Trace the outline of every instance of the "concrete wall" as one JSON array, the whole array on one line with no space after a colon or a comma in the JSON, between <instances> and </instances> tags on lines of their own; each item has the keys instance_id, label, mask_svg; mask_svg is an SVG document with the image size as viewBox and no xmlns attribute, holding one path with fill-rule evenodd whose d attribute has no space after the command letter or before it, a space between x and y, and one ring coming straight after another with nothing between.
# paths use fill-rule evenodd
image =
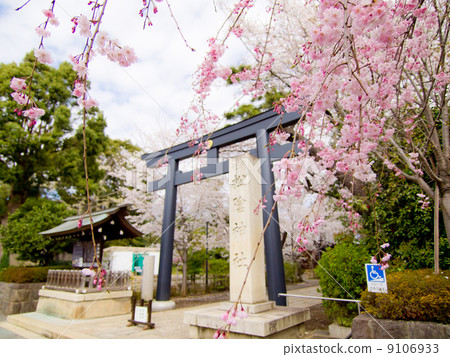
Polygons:
<instances>
[{"instance_id":1,"label":"concrete wall","mask_svg":"<svg viewBox=\"0 0 450 357\"><path fill-rule=\"evenodd\" d=\"M29 312L35 311L39 296L39 291L44 283L32 283L28 284L10 283L0 282L0 310L3 314L8 315Z\"/></svg>"},{"instance_id":2,"label":"concrete wall","mask_svg":"<svg viewBox=\"0 0 450 357\"><path fill-rule=\"evenodd\" d=\"M402 321L378 319L373 318L368 314L362 314L355 318L352 325L352 339L387 339L391 338L400 339L450 339L450 325L448 325L415 321Z\"/></svg>"}]
</instances>

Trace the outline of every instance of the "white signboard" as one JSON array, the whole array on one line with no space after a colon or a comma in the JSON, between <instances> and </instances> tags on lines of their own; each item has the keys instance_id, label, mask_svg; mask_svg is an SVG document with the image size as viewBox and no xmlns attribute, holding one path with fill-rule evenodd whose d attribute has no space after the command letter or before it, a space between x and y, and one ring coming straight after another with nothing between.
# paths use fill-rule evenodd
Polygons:
<instances>
[{"instance_id":1,"label":"white signboard","mask_svg":"<svg viewBox=\"0 0 450 357\"><path fill-rule=\"evenodd\" d=\"M135 313L134 320L138 322L142 322L146 323L148 322L148 318L147 311L148 313L148 308L144 306L136 306L135 309Z\"/></svg>"},{"instance_id":2,"label":"white signboard","mask_svg":"<svg viewBox=\"0 0 450 357\"><path fill-rule=\"evenodd\" d=\"M387 286L386 275L384 270L381 270L381 265L377 264L365 264L366 276L368 288L368 292L381 293L388 293Z\"/></svg>"}]
</instances>

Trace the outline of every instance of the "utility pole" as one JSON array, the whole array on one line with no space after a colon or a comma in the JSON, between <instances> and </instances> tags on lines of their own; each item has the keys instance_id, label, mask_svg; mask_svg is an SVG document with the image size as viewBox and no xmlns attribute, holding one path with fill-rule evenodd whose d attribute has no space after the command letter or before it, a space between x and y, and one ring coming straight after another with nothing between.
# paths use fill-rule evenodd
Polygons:
<instances>
[{"instance_id":1,"label":"utility pole","mask_svg":"<svg viewBox=\"0 0 450 357\"><path fill-rule=\"evenodd\" d=\"M206 259L205 276L206 274L205 281L205 286L207 292L208 290L208 267L209 263L208 246L208 229L209 223L207 220L206 225Z\"/></svg>"}]
</instances>

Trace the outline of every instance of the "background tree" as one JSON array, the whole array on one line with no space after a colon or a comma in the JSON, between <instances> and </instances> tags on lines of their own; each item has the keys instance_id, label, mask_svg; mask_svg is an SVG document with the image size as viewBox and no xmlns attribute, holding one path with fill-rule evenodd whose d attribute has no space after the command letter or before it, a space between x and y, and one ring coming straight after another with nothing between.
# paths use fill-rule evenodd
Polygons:
<instances>
[{"instance_id":1,"label":"background tree","mask_svg":"<svg viewBox=\"0 0 450 357\"><path fill-rule=\"evenodd\" d=\"M181 294L186 296L187 292L188 262L189 256L195 252L205 247L205 232L206 222L209 222L209 233L208 238L210 247L228 247L228 209L227 198L223 190L223 184L220 178L218 179L213 178L204 180L199 184L190 183L178 187L178 195L176 217L176 227L174 241L174 247L179 256L182 267L182 279Z\"/></svg>"},{"instance_id":2,"label":"background tree","mask_svg":"<svg viewBox=\"0 0 450 357\"><path fill-rule=\"evenodd\" d=\"M58 241L53 238L41 236L39 232L49 229L62 223L65 217L75 214L75 211L68 209L67 205L44 198L32 198L30 197L12 214L9 217L7 226L0 227L1 240L2 246L10 252L18 255L18 259L38 263L41 265L47 265L53 259L55 255L71 248L73 242L69 240Z\"/></svg>"},{"instance_id":3,"label":"background tree","mask_svg":"<svg viewBox=\"0 0 450 357\"><path fill-rule=\"evenodd\" d=\"M382 163L374 164L378 179L377 184L369 186L368 196L364 198L359 210L362 218L362 240L370 251L376 251L376 244L377 238L384 242L390 242L389 252L393 257L392 267L415 269L433 267L433 219L434 213L427 200L418 200L418 196L423 194L418 186L404 178L398 177L383 169ZM440 268L449 269L449 247L445 238L445 227L441 223L440 228Z\"/></svg>"},{"instance_id":4,"label":"background tree","mask_svg":"<svg viewBox=\"0 0 450 357\"><path fill-rule=\"evenodd\" d=\"M11 77L19 78L28 76L34 64L34 58L33 54L27 54L22 63L0 64L0 96L2 100L0 104L0 175L2 182L10 186L10 193L7 199L5 215L2 216L2 222L5 222L7 212L11 213L18 207L25 202L28 197L37 197L41 192L42 185L46 182L57 179L58 166L54 164L65 160L59 158L64 152L65 137L72 131L71 114L71 107L73 103L71 96L71 88L75 78L75 74L68 63L62 63L57 69L38 63L35 75L35 84L33 88L33 94L38 104L46 106L48 110L34 128L29 128L26 120L14 111L17 107L17 103L13 101L10 95L13 91L10 87Z\"/></svg>"},{"instance_id":5,"label":"background tree","mask_svg":"<svg viewBox=\"0 0 450 357\"><path fill-rule=\"evenodd\" d=\"M34 63L34 56L28 53L22 63L0 64L0 109L0 175L2 183L9 186L9 194L3 204L7 208L3 209L2 222L6 223L7 213L11 213L30 197L38 197L43 194L48 194L72 204L82 199L85 186L82 147L82 128L74 129L79 121L75 99L71 94L74 80L76 76L71 64L63 61L57 69L38 62L32 89L34 98L38 104L46 107L46 114L38 120L34 127L29 127L27 121L14 111L17 107L17 103L13 101L10 95L13 91L9 86L12 77L25 77L29 74ZM87 122L88 168L92 193L97 194L105 190L105 186L96 184L104 178L105 172L101 169L99 159L101 155L107 156L117 145L105 135L106 122L101 112L95 108L90 110Z\"/></svg>"},{"instance_id":6,"label":"background tree","mask_svg":"<svg viewBox=\"0 0 450 357\"><path fill-rule=\"evenodd\" d=\"M78 113L79 108L72 94L73 81L77 77L70 63L62 62L57 69L38 62L33 78L32 95L37 104L46 107L46 112L33 127L28 125L28 121L16 111L17 103L12 100L10 84L12 77L20 78L28 76L34 64L34 57L31 53L26 55L22 63L0 64L0 153L0 214L2 225L7 225L8 216L26 202L28 198L47 197L56 201L62 201L77 208L78 213L82 213L86 210L85 183L83 156L83 136ZM114 161L115 153L123 148L132 147L130 143L108 138L105 133L106 123L102 113L96 107L89 110L86 126L86 135L88 151L87 156L90 190L91 195L96 198L94 209L105 208L114 201L112 197L117 196L118 182L108 175L104 167ZM8 244L13 245L9 236ZM18 237L17 245L22 240Z\"/></svg>"},{"instance_id":7,"label":"background tree","mask_svg":"<svg viewBox=\"0 0 450 357\"><path fill-rule=\"evenodd\" d=\"M297 127L299 139L306 138L308 143L303 154L294 159L300 162L312 156L335 177L346 176L352 182L359 180L369 182L374 181L376 177L371 169L371 162L375 157L380 159L387 168L417 185L432 202L435 198L435 187L439 188L441 209L446 230L447 241L450 245L450 148L448 110L449 63L448 59L449 5L448 1L408 1L380 2L336 3L327 1L303 3L296 1L285 1L282 8L277 6L268 16L274 16L277 21L272 21L270 27L234 18L243 30L243 40L251 50L257 46L262 54L254 56L252 68L256 75L238 78L245 91L259 94L262 87L266 90L276 84L289 90L290 94L281 101L280 111L298 112L303 116ZM425 172L432 182L423 178ZM349 198L353 192L351 188L347 194Z\"/></svg>"}]
</instances>

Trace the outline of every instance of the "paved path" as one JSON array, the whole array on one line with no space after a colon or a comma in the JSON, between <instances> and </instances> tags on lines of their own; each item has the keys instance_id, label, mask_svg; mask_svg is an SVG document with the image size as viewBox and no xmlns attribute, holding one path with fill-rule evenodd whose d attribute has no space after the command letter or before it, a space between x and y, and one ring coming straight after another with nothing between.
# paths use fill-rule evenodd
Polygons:
<instances>
[{"instance_id":1,"label":"paved path","mask_svg":"<svg viewBox=\"0 0 450 357\"><path fill-rule=\"evenodd\" d=\"M194 307L157 312L152 312L152 322L155 323L156 329L144 330L142 326L127 326L130 315L124 315L86 320L77 320L71 321L34 312L17 315L10 315L7 321L0 322L0 337L2 329L6 331L3 338L71 338L118 339L189 339L189 326L183 323L184 312L199 308L199 305ZM288 289L288 293L315 296L321 296L317 291L317 281L309 281L296 287L305 286L304 288ZM306 308L320 303L319 300L292 298L288 297L288 306ZM20 327L31 325L35 326L33 333ZM205 308L214 306L221 303L203 304ZM6 334L11 333L10 337Z\"/></svg>"},{"instance_id":2,"label":"paved path","mask_svg":"<svg viewBox=\"0 0 450 357\"><path fill-rule=\"evenodd\" d=\"M0 339L18 339L25 338L7 329L1 327L2 326L1 323L5 321L6 321L6 316L0 312L0 335Z\"/></svg>"}]
</instances>

